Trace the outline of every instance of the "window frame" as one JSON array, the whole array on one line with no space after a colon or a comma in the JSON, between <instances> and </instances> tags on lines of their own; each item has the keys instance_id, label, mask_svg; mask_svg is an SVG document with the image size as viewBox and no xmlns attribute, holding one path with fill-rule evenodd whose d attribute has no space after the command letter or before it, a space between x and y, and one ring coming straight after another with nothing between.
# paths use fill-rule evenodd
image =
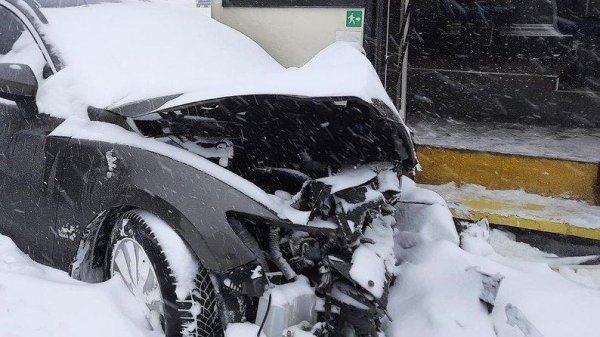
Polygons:
<instances>
[{"instance_id":1,"label":"window frame","mask_svg":"<svg viewBox=\"0 0 600 337\"><path fill-rule=\"evenodd\" d=\"M4 9L13 14L16 18L20 20L24 26L33 38L38 47L42 54L53 75L57 72L57 68L41 36L37 30L34 25L24 13L18 8L12 4L4 0L0 0L0 9Z\"/></svg>"}]
</instances>

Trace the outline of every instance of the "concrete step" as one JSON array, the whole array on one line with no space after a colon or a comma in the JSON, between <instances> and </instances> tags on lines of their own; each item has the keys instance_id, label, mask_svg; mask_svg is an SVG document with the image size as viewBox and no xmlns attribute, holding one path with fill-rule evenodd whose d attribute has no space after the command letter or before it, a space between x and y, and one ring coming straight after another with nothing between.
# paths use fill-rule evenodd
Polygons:
<instances>
[{"instance_id":1,"label":"concrete step","mask_svg":"<svg viewBox=\"0 0 600 337\"><path fill-rule=\"evenodd\" d=\"M547 74L533 74L532 63L526 58L520 61L514 59L505 63L495 63L496 67L504 68L504 72L496 72L464 70L455 70L464 67L464 59L459 62L445 61L436 62L433 69L411 67L408 72L408 86L407 102L409 123L412 117L418 118L423 116L449 118L462 121L511 122L533 125L553 125L591 127L600 127L600 97L595 89L587 89L574 83L568 83L565 78L559 78L558 74L563 73L564 69L545 69ZM583 77L593 84L593 78Z\"/></svg>"},{"instance_id":2,"label":"concrete step","mask_svg":"<svg viewBox=\"0 0 600 337\"><path fill-rule=\"evenodd\" d=\"M416 175L416 181L423 184L438 185L454 182L459 186L470 184L480 185L491 190L522 190L526 192L543 196L584 201L596 205L600 204L600 129L590 129L555 127L541 127L514 124L441 121L437 120L423 120L409 125L413 128L418 146L417 152L423 170Z\"/></svg>"}]
</instances>

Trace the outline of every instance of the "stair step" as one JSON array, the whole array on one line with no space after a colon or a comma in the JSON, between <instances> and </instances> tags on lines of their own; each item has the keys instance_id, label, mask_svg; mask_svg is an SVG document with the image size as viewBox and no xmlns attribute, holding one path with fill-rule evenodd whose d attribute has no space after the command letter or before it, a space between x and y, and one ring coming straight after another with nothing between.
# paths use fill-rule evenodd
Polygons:
<instances>
[{"instance_id":1,"label":"stair step","mask_svg":"<svg viewBox=\"0 0 600 337\"><path fill-rule=\"evenodd\" d=\"M600 205L600 129L591 129L525 126L512 124L468 123L456 123L451 121L423 120L412 124L418 146L417 152L422 168L415 178L418 183L436 185L454 182L459 185L468 184L480 185L492 190L522 190L526 192L556 198L566 198L585 201L592 204Z\"/></svg>"},{"instance_id":2,"label":"stair step","mask_svg":"<svg viewBox=\"0 0 600 337\"><path fill-rule=\"evenodd\" d=\"M426 116L432 116L467 121L512 122L537 125L553 125L595 127L600 127L600 116L597 112L600 107L600 99L597 93L573 83L567 83L567 79L556 74L563 71L546 69L550 74L533 74L534 70L527 66L519 70L512 67L518 65L511 61L505 64L505 72L488 72L465 70L456 70L462 66L452 62L448 63L441 61L432 69L411 67L408 71L408 100L407 104L409 120ZM585 76L590 82L594 82L594 78Z\"/></svg>"}]
</instances>

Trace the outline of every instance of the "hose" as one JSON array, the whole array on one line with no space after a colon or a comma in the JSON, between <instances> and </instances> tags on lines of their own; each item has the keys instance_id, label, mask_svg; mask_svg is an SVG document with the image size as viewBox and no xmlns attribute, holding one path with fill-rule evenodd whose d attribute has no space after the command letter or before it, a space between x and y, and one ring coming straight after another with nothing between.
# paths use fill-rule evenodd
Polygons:
<instances>
[{"instance_id":1,"label":"hose","mask_svg":"<svg viewBox=\"0 0 600 337\"><path fill-rule=\"evenodd\" d=\"M283 256L279 245L280 239L280 234L281 228L277 227L272 227L270 231L269 238L269 245L271 256L273 261L282 272L285 277L288 281L292 281L296 280L298 276Z\"/></svg>"}]
</instances>

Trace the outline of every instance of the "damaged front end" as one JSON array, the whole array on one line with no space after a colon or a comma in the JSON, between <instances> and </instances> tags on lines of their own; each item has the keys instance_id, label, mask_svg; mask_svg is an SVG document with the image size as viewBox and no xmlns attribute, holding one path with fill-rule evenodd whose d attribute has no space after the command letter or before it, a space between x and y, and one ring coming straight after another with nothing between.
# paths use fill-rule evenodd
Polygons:
<instances>
[{"instance_id":1,"label":"damaged front end","mask_svg":"<svg viewBox=\"0 0 600 337\"><path fill-rule=\"evenodd\" d=\"M246 317L257 324L268 337L276 337L291 329L301 329L317 336L380 336L382 319L388 315L386 311L388 292L393 277L392 272L395 262L393 247L394 204L400 190L397 167L390 163L378 163L340 171L332 177L313 180L306 180L301 190L293 196L282 193L272 196L297 211L297 215L306 216L305 221L270 221L245 214L231 212L235 230L257 253L260 269L249 267L244 278L227 276L219 276L223 296L238 299L240 295L258 296L258 304L252 302L257 310ZM242 308L236 307L231 312L243 312ZM263 294L260 290L263 285L266 290Z\"/></svg>"},{"instance_id":2,"label":"damaged front end","mask_svg":"<svg viewBox=\"0 0 600 337\"><path fill-rule=\"evenodd\" d=\"M395 259L393 252L394 205L400 191L400 176L413 170L417 164L410 135L397 114L384 104L371 104L356 98L306 98L271 96L246 96L227 98L192 104L154 113L132 116L128 120L130 127L140 133L185 149L225 167L263 189L277 207L277 220L231 210L227 215L232 228L256 256L256 262L224 273L215 273L213 277L223 309L223 320L227 323L254 321L268 337L279 337L299 329L317 336L380 336L382 320L387 316L386 307Z\"/></svg>"}]
</instances>

